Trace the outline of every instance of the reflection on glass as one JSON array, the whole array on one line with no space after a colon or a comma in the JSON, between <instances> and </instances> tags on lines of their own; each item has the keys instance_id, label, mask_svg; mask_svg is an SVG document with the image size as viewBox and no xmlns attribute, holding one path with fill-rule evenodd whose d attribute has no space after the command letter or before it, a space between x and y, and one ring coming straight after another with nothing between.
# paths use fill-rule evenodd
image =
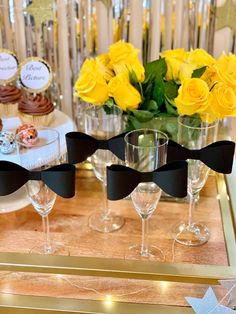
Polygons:
<instances>
[{"instance_id":1,"label":"reflection on glass","mask_svg":"<svg viewBox=\"0 0 236 314\"><path fill-rule=\"evenodd\" d=\"M157 130L145 129L138 130L132 131L125 136L126 150L126 165L141 172L150 172L160 167L166 163L167 147L168 140L167 135ZM161 190L154 182L146 182L144 183L140 183L131 194L131 198L134 206L138 214L142 220L142 238L141 245L135 245L130 248L130 253L134 256L138 257L140 256L147 258L153 258L161 260L165 260L163 254L157 247L148 245L148 222L158 204L161 194Z\"/></svg>"},{"instance_id":2,"label":"reflection on glass","mask_svg":"<svg viewBox=\"0 0 236 314\"><path fill-rule=\"evenodd\" d=\"M198 222L193 222L192 215L201 190L205 184L209 174L210 169L203 163L199 160L188 160L188 194L190 199L189 208L188 221L180 223L179 225L175 226L172 233L175 240L182 244L190 246L197 246L203 244L208 241L210 234L206 225ZM195 116L179 116L178 121L178 142L185 147L192 150L198 150L216 141L218 122L208 123L207 114L201 119Z\"/></svg>"},{"instance_id":3,"label":"reflection on glass","mask_svg":"<svg viewBox=\"0 0 236 314\"><path fill-rule=\"evenodd\" d=\"M29 170L37 171L41 171L59 164L60 154L59 135L56 130L48 128L38 128L37 131L38 134L36 142L29 140L30 144L27 144L27 133L32 134L32 129L23 130L17 134L17 138L18 150L20 158L20 162L23 167ZM56 199L56 195L42 180L29 180L26 184L27 193L33 206L42 218L44 238L44 245L42 246L33 248L31 252L48 254L55 253L55 248L53 248L50 237L48 216L54 205Z\"/></svg>"},{"instance_id":4,"label":"reflection on glass","mask_svg":"<svg viewBox=\"0 0 236 314\"><path fill-rule=\"evenodd\" d=\"M118 163L118 158L114 154L107 150L98 149L91 157L91 161L95 175L102 182L103 192L103 207L102 211L96 212L90 216L89 221L89 225L91 228L100 232L110 232L121 228L124 223L124 219L121 217L111 213L108 204L106 193L106 166ZM90 106L85 112L85 130L86 134L90 135L96 138L101 140L108 139L121 133L122 131L122 110L116 106L111 107L108 113L104 110L103 106Z\"/></svg>"}]
</instances>

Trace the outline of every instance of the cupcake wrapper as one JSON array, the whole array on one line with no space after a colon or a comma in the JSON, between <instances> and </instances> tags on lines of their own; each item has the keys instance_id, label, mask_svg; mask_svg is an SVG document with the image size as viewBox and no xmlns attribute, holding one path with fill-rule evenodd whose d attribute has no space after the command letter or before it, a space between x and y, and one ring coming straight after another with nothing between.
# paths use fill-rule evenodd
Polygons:
<instances>
[{"instance_id":1,"label":"cupcake wrapper","mask_svg":"<svg viewBox=\"0 0 236 314\"><path fill-rule=\"evenodd\" d=\"M20 111L19 115L22 122L23 123L28 123L33 125L36 127L45 127L49 126L52 122L54 118L54 112L52 112L46 115L36 116L31 115L22 113Z\"/></svg>"},{"instance_id":2,"label":"cupcake wrapper","mask_svg":"<svg viewBox=\"0 0 236 314\"><path fill-rule=\"evenodd\" d=\"M12 103L6 104L0 103L0 117L4 118L17 117L18 115L18 103Z\"/></svg>"}]
</instances>

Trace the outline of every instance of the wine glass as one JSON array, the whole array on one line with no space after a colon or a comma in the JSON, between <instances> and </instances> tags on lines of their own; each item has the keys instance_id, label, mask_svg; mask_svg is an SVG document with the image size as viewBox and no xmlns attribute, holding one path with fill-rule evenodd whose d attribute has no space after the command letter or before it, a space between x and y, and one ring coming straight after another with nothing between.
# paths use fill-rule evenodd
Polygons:
<instances>
[{"instance_id":1,"label":"wine glass","mask_svg":"<svg viewBox=\"0 0 236 314\"><path fill-rule=\"evenodd\" d=\"M34 134L34 128L30 128L23 130L17 134L16 138L21 165L28 170L39 171L47 169L59 164L60 156L60 151L59 134L55 129L47 128L37 128L37 140L35 141L31 138L26 139L26 134ZM54 205L56 199L56 195L42 180L29 180L26 184L27 193L32 204L35 209L42 218L43 231L44 235L44 246L34 247L31 252L43 254L48 254L55 253L56 249L58 253L58 247L53 249L50 237L49 226L49 220L48 216Z\"/></svg>"},{"instance_id":2,"label":"wine glass","mask_svg":"<svg viewBox=\"0 0 236 314\"><path fill-rule=\"evenodd\" d=\"M111 152L107 150L99 149L91 157L91 162L96 178L102 182L103 192L103 207L102 211L98 211L92 214L89 219L89 225L92 229L97 231L106 233L114 231L120 229L124 223L124 218L111 213L108 203L106 191L106 166L113 164L118 163L119 159ZM109 108L109 112L105 111L103 106L90 106L85 112L85 130L86 134L90 135L97 139L103 140L108 139L121 133L122 131L122 111L119 107L115 106Z\"/></svg>"},{"instance_id":3,"label":"wine glass","mask_svg":"<svg viewBox=\"0 0 236 314\"><path fill-rule=\"evenodd\" d=\"M160 167L166 163L168 136L161 131L149 129L140 129L129 132L125 137L125 153L126 165L136 170L143 172L150 172ZM155 246L148 246L148 222L158 204L161 194L161 188L152 182L145 182L138 185L131 194L131 198L134 206L138 214L142 220L142 238L141 245L136 245L129 247L133 256L137 257L152 258L159 260L164 260L164 256L161 250Z\"/></svg>"},{"instance_id":4,"label":"wine glass","mask_svg":"<svg viewBox=\"0 0 236 314\"><path fill-rule=\"evenodd\" d=\"M188 194L190 199L189 204L188 222L182 222L172 229L172 235L175 240L180 243L189 246L199 246L209 241L210 233L206 225L198 222L194 222L192 217L195 205L199 198L199 194L206 182L209 174L210 168L199 160L188 160ZM193 150L198 150L216 141L218 128L218 121L208 123L208 114L202 114L201 118L197 116L190 116L182 115L178 117L178 143L187 148Z\"/></svg>"}]
</instances>

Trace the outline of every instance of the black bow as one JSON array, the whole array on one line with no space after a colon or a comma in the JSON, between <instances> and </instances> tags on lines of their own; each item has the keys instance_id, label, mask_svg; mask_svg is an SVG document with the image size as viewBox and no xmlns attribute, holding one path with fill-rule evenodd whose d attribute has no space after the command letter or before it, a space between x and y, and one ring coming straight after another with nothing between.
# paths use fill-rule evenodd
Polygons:
<instances>
[{"instance_id":1,"label":"black bow","mask_svg":"<svg viewBox=\"0 0 236 314\"><path fill-rule=\"evenodd\" d=\"M144 182L154 182L166 193L176 197L185 197L187 194L187 162L183 161L177 161L165 165L151 172L140 172L131 168L120 165L112 165L107 167L107 196L109 200L118 200L123 198L127 196L136 188L139 183Z\"/></svg>"},{"instance_id":2,"label":"black bow","mask_svg":"<svg viewBox=\"0 0 236 314\"><path fill-rule=\"evenodd\" d=\"M70 132L66 134L66 140L68 156L68 161L73 164L84 161L90 156L98 149L110 150L114 154L120 159L123 160L125 159L125 152L124 154L125 148L124 137L127 132L121 134L117 136L111 138L107 140L98 140L84 133L80 132Z\"/></svg>"},{"instance_id":3,"label":"black bow","mask_svg":"<svg viewBox=\"0 0 236 314\"><path fill-rule=\"evenodd\" d=\"M29 180L41 180L53 191L57 194L65 198L70 198L74 196L75 192L75 166L68 164L63 164L52 167L45 170L39 171L30 171L24 168L17 164L8 161L4 161L0 160L0 196L8 195L14 192L24 185Z\"/></svg>"},{"instance_id":4,"label":"black bow","mask_svg":"<svg viewBox=\"0 0 236 314\"><path fill-rule=\"evenodd\" d=\"M176 160L185 160L189 159L200 160L210 168L217 172L226 174L231 173L234 155L235 143L231 141L219 141L211 144L201 149L197 150L191 150L182 146L179 144L169 139L168 145L168 149L167 160L169 162Z\"/></svg>"}]
</instances>

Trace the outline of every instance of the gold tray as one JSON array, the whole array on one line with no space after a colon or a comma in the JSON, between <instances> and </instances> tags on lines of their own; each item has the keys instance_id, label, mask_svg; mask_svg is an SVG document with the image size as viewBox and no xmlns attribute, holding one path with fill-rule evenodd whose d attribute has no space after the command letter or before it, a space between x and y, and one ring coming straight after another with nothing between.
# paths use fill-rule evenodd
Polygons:
<instances>
[{"instance_id":1,"label":"gold tray","mask_svg":"<svg viewBox=\"0 0 236 314\"><path fill-rule=\"evenodd\" d=\"M114 242L124 239L124 245L120 248L127 246L127 238L139 239L140 230L136 230L133 237L129 232L125 239L123 233L116 232L104 235L93 232L89 233L87 226L82 230L77 230L78 234L82 233L80 241L86 241L83 249L74 256L48 256L28 254L26 249L28 244L21 245L20 235L25 236L29 232L38 236L36 229L41 228L39 219L30 206L21 212L11 213L2 216L2 224L14 220L5 233L3 231L0 258L0 282L11 283L10 279L3 274L18 274L18 280L14 279L17 288L21 282L35 278L44 279L48 276L57 276L54 278L85 278L94 278L103 283L113 280L121 281L134 280L136 288L140 285L140 289L147 282L163 286L167 282L176 286L173 291L177 291L181 286L184 292L183 296L193 296L193 291L202 296L209 285L219 285L218 279L231 279L236 277L236 197L233 193L236 176L236 167L234 167L233 173L227 177L220 174L210 177L207 184L208 188L202 198L204 204L219 204L221 220L217 222L220 234L222 228L224 244L221 250L217 242L208 247L193 248L189 258L192 262L170 262L171 257L164 263L154 261L128 260L118 254ZM30 294L30 287L27 292L19 293L19 288L7 290L3 284L0 290L0 312L5 314L10 313L108 313L116 314L143 313L193 313L192 309L182 304L174 304L173 300L163 302L159 300L156 305L148 298L132 300L121 298L117 300L110 302L109 298L94 298L88 295L84 298L79 295L66 297L40 291ZM58 199L52 212L53 221L63 213L68 210L68 217L73 220L80 216L81 220L86 221L90 212L94 210L94 206L99 200L102 194L94 188L99 188L99 184L89 171L78 171L78 200L66 200ZM103 240L111 243L112 249L108 248L102 252L96 249L96 244ZM140 223L134 212L126 213L127 224ZM175 212L188 204L164 203L159 206L165 209L172 205ZM161 214L154 219L160 220L163 225L167 223L165 216ZM164 233L160 235L160 244L165 245L166 237ZM212 257L214 250L214 244L216 248L215 256L222 256L220 262ZM91 247L92 241L96 242L91 251L87 251L86 243ZM58 226L52 229L52 234L57 236ZM128 201L121 201L126 203L122 205L124 210ZM213 188L214 182L216 182L217 191ZM119 207L119 203L115 202L115 208ZM16 227L15 234L10 232ZM74 243L70 248L77 247ZM197 249L200 255L195 254ZM114 238L119 240L112 242ZM200 263L202 257L204 263ZM90 209L87 214L86 208ZM86 177L83 182L84 173ZM74 237L72 232L72 243ZM189 286L192 290L188 291Z\"/></svg>"}]
</instances>

